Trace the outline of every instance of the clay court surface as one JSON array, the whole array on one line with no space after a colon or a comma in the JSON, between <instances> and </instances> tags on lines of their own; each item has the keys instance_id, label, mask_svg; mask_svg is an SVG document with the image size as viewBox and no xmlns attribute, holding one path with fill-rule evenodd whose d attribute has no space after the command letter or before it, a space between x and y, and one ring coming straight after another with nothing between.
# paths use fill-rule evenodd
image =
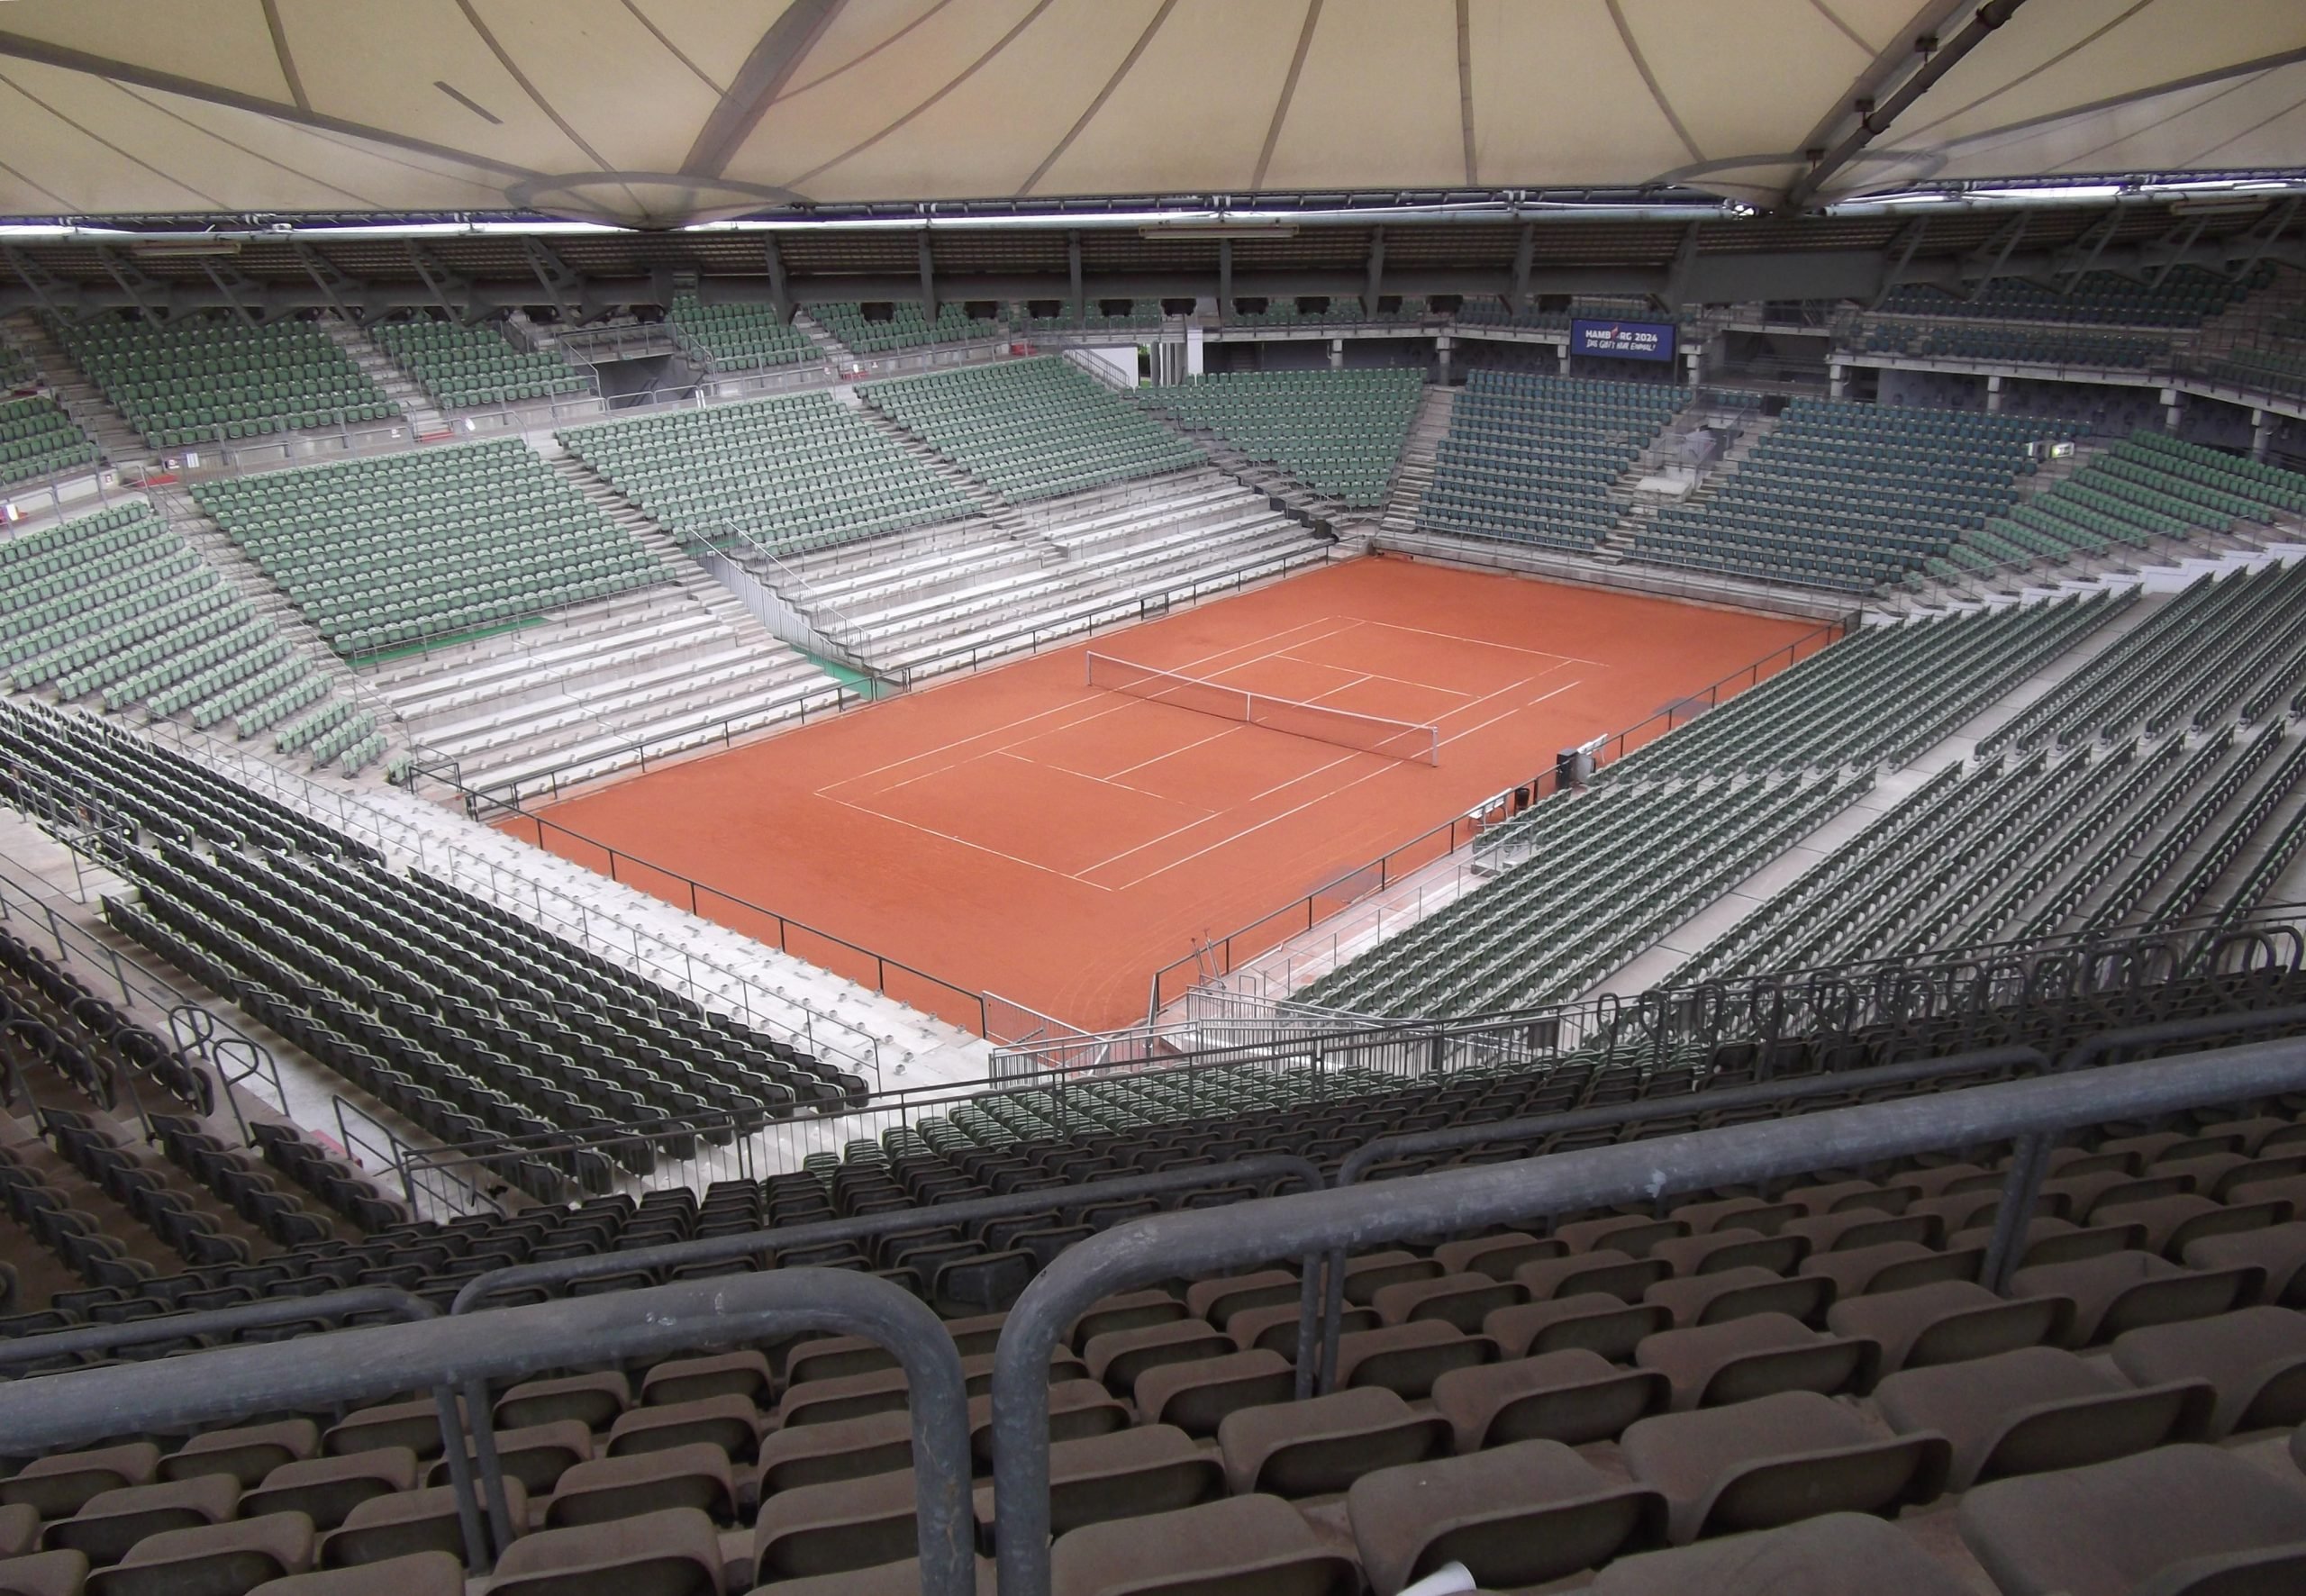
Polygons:
<instances>
[{"instance_id":1,"label":"clay court surface","mask_svg":"<svg viewBox=\"0 0 2306 1596\"><path fill-rule=\"evenodd\" d=\"M1623 729L1812 630L1809 624L1378 557L1357 560L868 707L747 747L645 775L549 808L549 822L976 991L988 991L1093 1029L1143 1019L1152 971L1298 897L1549 766L1557 748ZM1084 685L1087 649L1134 662L1373 716L1439 725L1439 766L1406 761ZM790 935L793 951L870 982L853 956ZM959 1019L954 1003L892 973L892 993ZM623 866L620 876L686 904L686 888ZM598 850L549 832L554 850L600 866ZM774 940L759 924L708 902L705 913Z\"/></svg>"}]
</instances>

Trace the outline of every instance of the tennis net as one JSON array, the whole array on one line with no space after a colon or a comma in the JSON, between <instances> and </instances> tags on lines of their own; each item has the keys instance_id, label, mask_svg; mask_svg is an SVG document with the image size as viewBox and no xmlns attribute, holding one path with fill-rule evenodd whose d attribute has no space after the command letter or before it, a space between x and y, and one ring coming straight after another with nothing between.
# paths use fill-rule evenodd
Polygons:
<instances>
[{"instance_id":1,"label":"tennis net","mask_svg":"<svg viewBox=\"0 0 2306 1596\"><path fill-rule=\"evenodd\" d=\"M1086 656L1088 685L1339 746L1437 766L1440 739L1438 725L1392 720L1256 692L1089 651Z\"/></svg>"}]
</instances>

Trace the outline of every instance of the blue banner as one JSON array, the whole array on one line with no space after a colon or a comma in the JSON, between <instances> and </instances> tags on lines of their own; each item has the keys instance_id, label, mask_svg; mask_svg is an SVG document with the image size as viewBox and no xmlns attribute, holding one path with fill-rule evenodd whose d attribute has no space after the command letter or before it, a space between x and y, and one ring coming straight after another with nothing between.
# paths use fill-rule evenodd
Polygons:
<instances>
[{"instance_id":1,"label":"blue banner","mask_svg":"<svg viewBox=\"0 0 2306 1596\"><path fill-rule=\"evenodd\" d=\"M1575 319L1571 323L1571 354L1659 361L1672 360L1675 350L1675 330L1674 324Z\"/></svg>"}]
</instances>

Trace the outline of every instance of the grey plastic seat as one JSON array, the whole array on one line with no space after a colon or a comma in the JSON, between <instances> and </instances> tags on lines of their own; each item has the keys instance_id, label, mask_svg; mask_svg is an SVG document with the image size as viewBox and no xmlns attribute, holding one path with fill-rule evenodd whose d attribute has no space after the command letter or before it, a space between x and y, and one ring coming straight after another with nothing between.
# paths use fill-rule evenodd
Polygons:
<instances>
[{"instance_id":1,"label":"grey plastic seat","mask_svg":"<svg viewBox=\"0 0 2306 1596\"><path fill-rule=\"evenodd\" d=\"M1976 1596L1973 1587L1901 1531L1871 1514L1834 1513L1786 1527L1622 1558L1603 1568L1589 1588L1598 1596L1850 1596L1853 1571L1862 1570L1866 1596Z\"/></svg>"},{"instance_id":2,"label":"grey plastic seat","mask_svg":"<svg viewBox=\"0 0 2306 1596\"><path fill-rule=\"evenodd\" d=\"M1982 1484L1965 1495L1955 1516L1962 1538L2005 1596L2129 1596L2137 1591L2172 1596L2196 1590L2199 1580L2259 1555L2306 1550L2306 1493L2245 1459L2207 1446L2166 1446L2096 1465ZM2295 1575L2277 1573L2269 1582L2222 1586L2232 1591L2296 1590Z\"/></svg>"},{"instance_id":3,"label":"grey plastic seat","mask_svg":"<svg viewBox=\"0 0 2306 1596\"><path fill-rule=\"evenodd\" d=\"M1853 1411L1814 1392L1783 1392L1730 1407L1654 1416L1630 1425L1621 1441L1621 1455L1633 1478L1659 1491L1669 1503L1669 1537L1679 1546L1704 1535L1772 1528L1835 1510L1885 1513L1937 1498L1947 1473L1950 1447L1943 1436L1912 1435L1884 1440Z\"/></svg>"},{"instance_id":4,"label":"grey plastic seat","mask_svg":"<svg viewBox=\"0 0 2306 1596\"><path fill-rule=\"evenodd\" d=\"M1529 1440L1468 1455L1376 1470L1356 1480L1347 1496L1348 1514L1365 1571L1378 1596L1389 1596L1451 1562L1461 1562L1484 1586L1534 1585L1597 1564L1622 1550L1662 1544L1666 1524L1666 1501L1656 1491L1612 1479L1561 1442Z\"/></svg>"},{"instance_id":5,"label":"grey plastic seat","mask_svg":"<svg viewBox=\"0 0 2306 1596\"><path fill-rule=\"evenodd\" d=\"M2175 1436L2195 1434L2211 1409L2212 1391L2207 1381L2182 1380L2142 1388L2132 1385L2064 1350L2038 1346L1953 1364L1904 1371L1883 1380L1874 1396L1885 1419L1901 1433L1921 1431L1945 1435L1953 1446L1948 1488L1964 1491L1979 1479L2085 1465L2158 1446Z\"/></svg>"},{"instance_id":6,"label":"grey plastic seat","mask_svg":"<svg viewBox=\"0 0 2306 1596\"><path fill-rule=\"evenodd\" d=\"M1056 1539L1051 1551L1051 1596L1357 1596L1362 1573L1354 1559L1333 1548L1313 1531L1289 1503L1269 1495L1240 1495L1179 1510L1087 1526Z\"/></svg>"}]
</instances>

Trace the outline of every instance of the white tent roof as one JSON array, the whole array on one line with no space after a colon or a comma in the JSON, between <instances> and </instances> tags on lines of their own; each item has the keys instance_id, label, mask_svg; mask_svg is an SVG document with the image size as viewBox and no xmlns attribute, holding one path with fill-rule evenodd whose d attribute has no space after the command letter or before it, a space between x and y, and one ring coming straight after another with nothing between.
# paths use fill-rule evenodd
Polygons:
<instances>
[{"instance_id":1,"label":"white tent roof","mask_svg":"<svg viewBox=\"0 0 2306 1596\"><path fill-rule=\"evenodd\" d=\"M536 210L657 226L803 201L830 203L1308 190L1687 185L1766 203L1850 126L1854 98L1887 95L1916 66L1915 38L1959 32L1975 7L1959 0L16 0L0 8L0 211L20 215ZM1826 198L1927 179L2306 167L2306 6L2296 0L2030 0L1826 186Z\"/></svg>"}]
</instances>

